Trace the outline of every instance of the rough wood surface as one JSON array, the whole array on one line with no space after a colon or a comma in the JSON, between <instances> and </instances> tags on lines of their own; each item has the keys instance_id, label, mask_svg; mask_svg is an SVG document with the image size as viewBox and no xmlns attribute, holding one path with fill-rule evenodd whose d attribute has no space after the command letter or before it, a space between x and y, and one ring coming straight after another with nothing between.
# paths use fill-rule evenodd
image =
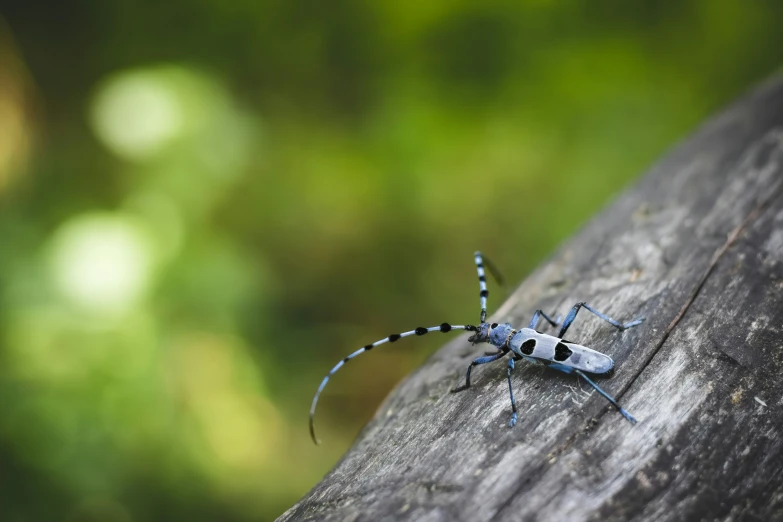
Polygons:
<instances>
[{"instance_id":1,"label":"rough wood surface","mask_svg":"<svg viewBox=\"0 0 783 522\"><path fill-rule=\"evenodd\" d=\"M472 389L455 395L448 390L462 381L466 367L486 346L471 347L464 334L447 345L397 387L339 464L280 520L602 520L783 520L783 196L783 78L775 78L706 124L584 228L524 282L492 318L525 326L536 307L564 315L573 303L584 300L621 321L645 315L644 325L620 333L583 310L569 332L569 338L607 353L617 362L614 377L597 381L640 420L634 427L573 377L520 362L513 378L521 418L514 430L507 427L510 411L503 361L475 369Z\"/></svg>"}]
</instances>

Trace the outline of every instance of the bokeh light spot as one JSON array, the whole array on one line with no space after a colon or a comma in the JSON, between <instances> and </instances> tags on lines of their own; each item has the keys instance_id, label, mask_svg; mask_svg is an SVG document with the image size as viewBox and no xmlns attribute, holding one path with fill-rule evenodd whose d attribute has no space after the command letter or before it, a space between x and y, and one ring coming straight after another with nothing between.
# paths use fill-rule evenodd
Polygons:
<instances>
[{"instance_id":1,"label":"bokeh light spot","mask_svg":"<svg viewBox=\"0 0 783 522\"><path fill-rule=\"evenodd\" d=\"M108 78L99 88L91 109L91 121L94 131L98 137L112 152L125 159L132 160L141 160L155 155L182 133L185 126L185 109L180 100L177 83L167 74L165 69L159 70L152 69L122 72Z\"/></svg>"},{"instance_id":2,"label":"bokeh light spot","mask_svg":"<svg viewBox=\"0 0 783 522\"><path fill-rule=\"evenodd\" d=\"M64 296L74 303L91 310L112 312L124 310L133 304L143 295L149 283L153 262L152 243L146 230L132 218L116 214L90 214L75 218L61 226L53 238L50 256L50 268L55 285Z\"/></svg>"},{"instance_id":3,"label":"bokeh light spot","mask_svg":"<svg viewBox=\"0 0 783 522\"><path fill-rule=\"evenodd\" d=\"M243 342L238 338L201 334L192 334L182 339L171 351L170 370L171 381L183 402L197 421L202 436L192 442L192 451L199 456L205 455L205 448L216 458L205 462L205 469L216 478L224 479L226 475L244 471L256 472L265 466L281 437L282 421L276 408L265 396L260 374L254 367Z\"/></svg>"}]
</instances>

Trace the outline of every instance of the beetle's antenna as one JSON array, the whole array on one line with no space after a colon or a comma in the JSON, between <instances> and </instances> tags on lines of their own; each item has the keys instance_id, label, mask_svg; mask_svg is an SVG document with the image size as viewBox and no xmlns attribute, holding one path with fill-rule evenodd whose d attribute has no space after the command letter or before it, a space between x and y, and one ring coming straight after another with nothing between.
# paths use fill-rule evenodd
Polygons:
<instances>
[{"instance_id":1,"label":"beetle's antenna","mask_svg":"<svg viewBox=\"0 0 783 522\"><path fill-rule=\"evenodd\" d=\"M431 332L439 331L445 333L456 330L477 331L477 327L470 325L451 325L447 323L442 323L441 325L426 328L420 327L410 331L392 335L365 346L354 352L336 364L323 380L315 394L311 406L309 418L309 426L312 439L317 446L320 443L316 437L314 427L314 416L316 407L319 397L332 375L338 371L344 364L361 354L387 342L392 343L402 338L414 335L421 336Z\"/></svg>"},{"instance_id":2,"label":"beetle's antenna","mask_svg":"<svg viewBox=\"0 0 783 522\"><path fill-rule=\"evenodd\" d=\"M491 261L485 258L479 250L474 253L474 258L476 265L480 287L480 300L481 310L480 321L482 325L486 321L487 309L486 305L489 292L486 285L485 264L488 270L500 287L504 286L504 279Z\"/></svg>"}]
</instances>

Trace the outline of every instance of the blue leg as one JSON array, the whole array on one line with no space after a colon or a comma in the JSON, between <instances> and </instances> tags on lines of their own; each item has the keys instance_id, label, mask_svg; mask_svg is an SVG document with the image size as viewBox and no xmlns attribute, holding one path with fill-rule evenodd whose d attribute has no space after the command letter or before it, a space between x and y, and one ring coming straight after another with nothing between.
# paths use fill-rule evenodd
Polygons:
<instances>
[{"instance_id":1,"label":"blue leg","mask_svg":"<svg viewBox=\"0 0 783 522\"><path fill-rule=\"evenodd\" d=\"M619 405L614 398L613 398L605 392L596 384L590 379L580 370L575 370L573 371L581 377L605 398L633 425L637 424L637 420L628 412Z\"/></svg>"},{"instance_id":2,"label":"blue leg","mask_svg":"<svg viewBox=\"0 0 783 522\"><path fill-rule=\"evenodd\" d=\"M534 314L529 324L529 328L536 330L540 321L541 317L542 317L549 323L554 327L558 326L558 320L553 320L542 311L543 310L538 309Z\"/></svg>"},{"instance_id":3,"label":"blue leg","mask_svg":"<svg viewBox=\"0 0 783 522\"><path fill-rule=\"evenodd\" d=\"M515 367L514 362L514 358L509 358L508 363L507 376L512 409L512 416L509 422L509 427L514 427L517 422L517 409L514 397L513 392L511 377L513 371Z\"/></svg>"},{"instance_id":4,"label":"blue leg","mask_svg":"<svg viewBox=\"0 0 783 522\"><path fill-rule=\"evenodd\" d=\"M614 398L609 395L590 379L580 370L557 363L548 364L548 367L562 372L568 374L575 373L581 377L613 405L617 408L620 413L633 425L635 425L637 421L633 416L619 405Z\"/></svg>"},{"instance_id":5,"label":"blue leg","mask_svg":"<svg viewBox=\"0 0 783 522\"><path fill-rule=\"evenodd\" d=\"M475 366L484 364L495 361L505 356L505 352L503 352L495 355L483 357L478 358L471 362L467 370L466 376L466 380L465 385L457 387L451 390L452 393L462 391L470 387L470 377L472 369Z\"/></svg>"},{"instance_id":6,"label":"blue leg","mask_svg":"<svg viewBox=\"0 0 783 522\"><path fill-rule=\"evenodd\" d=\"M644 317L638 318L630 322L623 324L594 309L584 302L581 302L574 305L566 317L564 321L558 337L562 340L566 332L575 319L578 312L582 306L600 318L608 322L620 330L624 330L640 324L644 321Z\"/></svg>"}]
</instances>

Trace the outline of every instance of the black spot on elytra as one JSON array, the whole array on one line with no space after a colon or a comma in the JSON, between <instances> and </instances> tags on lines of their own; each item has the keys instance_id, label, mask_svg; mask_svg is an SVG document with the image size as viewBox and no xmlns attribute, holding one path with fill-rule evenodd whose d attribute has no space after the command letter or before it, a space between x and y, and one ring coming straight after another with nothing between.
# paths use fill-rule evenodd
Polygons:
<instances>
[{"instance_id":1,"label":"black spot on elytra","mask_svg":"<svg viewBox=\"0 0 783 522\"><path fill-rule=\"evenodd\" d=\"M570 357L573 352L562 342L558 342L555 349L555 354L554 359L559 362L564 361Z\"/></svg>"},{"instance_id":2,"label":"black spot on elytra","mask_svg":"<svg viewBox=\"0 0 783 522\"><path fill-rule=\"evenodd\" d=\"M427 334L428 332L427 328L421 327L417 327L415 330L416 335L420 336L423 335Z\"/></svg>"},{"instance_id":3,"label":"black spot on elytra","mask_svg":"<svg viewBox=\"0 0 783 522\"><path fill-rule=\"evenodd\" d=\"M440 326L440 331L444 333L448 332L453 328L447 323L442 323Z\"/></svg>"},{"instance_id":4,"label":"black spot on elytra","mask_svg":"<svg viewBox=\"0 0 783 522\"><path fill-rule=\"evenodd\" d=\"M522 343L520 350L523 354L527 355L531 355L533 352L536 345L536 340L534 339L529 339Z\"/></svg>"},{"instance_id":5,"label":"black spot on elytra","mask_svg":"<svg viewBox=\"0 0 783 522\"><path fill-rule=\"evenodd\" d=\"M498 327L498 323L493 323L489 326L492 328L493 328L493 329Z\"/></svg>"},{"instance_id":6,"label":"black spot on elytra","mask_svg":"<svg viewBox=\"0 0 783 522\"><path fill-rule=\"evenodd\" d=\"M394 342L401 338L401 335L399 334L393 334L388 337L389 342Z\"/></svg>"}]
</instances>

